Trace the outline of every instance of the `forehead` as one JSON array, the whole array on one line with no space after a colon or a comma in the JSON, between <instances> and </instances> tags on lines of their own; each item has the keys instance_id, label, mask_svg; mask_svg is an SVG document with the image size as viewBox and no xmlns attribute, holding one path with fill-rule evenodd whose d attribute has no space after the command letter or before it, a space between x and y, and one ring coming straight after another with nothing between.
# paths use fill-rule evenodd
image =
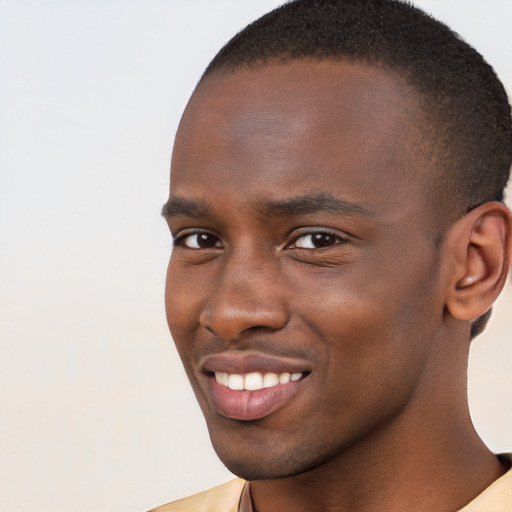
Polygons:
<instances>
[{"instance_id":1,"label":"forehead","mask_svg":"<svg viewBox=\"0 0 512 512\"><path fill-rule=\"evenodd\" d=\"M172 161L171 193L188 196L237 191L237 199L245 200L295 194L333 192L352 202L366 202L365 206L378 205L385 196L393 202L417 197L422 188L416 170L426 164L418 160L417 149L420 144L418 102L415 92L400 78L379 68L356 63L321 61L317 62L294 61L210 76L198 86L184 114L176 138ZM379 206L390 208L390 201Z\"/></svg>"}]
</instances>

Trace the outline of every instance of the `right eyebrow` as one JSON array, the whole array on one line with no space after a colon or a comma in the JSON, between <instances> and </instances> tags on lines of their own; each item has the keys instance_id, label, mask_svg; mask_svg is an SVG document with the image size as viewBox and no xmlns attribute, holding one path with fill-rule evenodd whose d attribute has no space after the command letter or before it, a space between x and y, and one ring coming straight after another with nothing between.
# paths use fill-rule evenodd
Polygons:
<instances>
[{"instance_id":1,"label":"right eyebrow","mask_svg":"<svg viewBox=\"0 0 512 512\"><path fill-rule=\"evenodd\" d=\"M161 213L163 217L167 219L179 216L194 218L202 218L208 216L209 210L204 202L196 200L191 200L178 196L171 196L167 202L163 205Z\"/></svg>"}]
</instances>

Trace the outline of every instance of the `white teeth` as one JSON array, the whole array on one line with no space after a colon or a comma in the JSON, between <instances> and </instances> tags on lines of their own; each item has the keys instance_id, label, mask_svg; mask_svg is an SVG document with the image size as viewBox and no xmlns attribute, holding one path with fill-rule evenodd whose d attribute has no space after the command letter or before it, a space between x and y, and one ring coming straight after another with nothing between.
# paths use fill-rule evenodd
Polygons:
<instances>
[{"instance_id":1,"label":"white teeth","mask_svg":"<svg viewBox=\"0 0 512 512\"><path fill-rule=\"evenodd\" d=\"M282 384L286 384L289 382L291 377L290 373L282 373L279 377L279 383Z\"/></svg>"},{"instance_id":2,"label":"white teeth","mask_svg":"<svg viewBox=\"0 0 512 512\"><path fill-rule=\"evenodd\" d=\"M244 388L244 379L242 375L234 374L230 374L228 380L228 387L233 390L243 390Z\"/></svg>"},{"instance_id":3,"label":"white teeth","mask_svg":"<svg viewBox=\"0 0 512 512\"><path fill-rule=\"evenodd\" d=\"M303 374L301 373L295 373L291 374L287 372L278 375L277 373L266 373L263 375L259 372L252 372L245 375L235 374L229 374L225 372L215 372L215 378L218 383L233 390L246 390L253 391L276 386L279 384L286 384L291 381L296 381L300 380Z\"/></svg>"},{"instance_id":4,"label":"white teeth","mask_svg":"<svg viewBox=\"0 0 512 512\"><path fill-rule=\"evenodd\" d=\"M228 387L228 381L229 377L228 373L221 372L217 372L215 375L215 377L218 383L224 386Z\"/></svg>"},{"instance_id":5,"label":"white teeth","mask_svg":"<svg viewBox=\"0 0 512 512\"><path fill-rule=\"evenodd\" d=\"M279 379L277 374L275 373L266 373L263 378L263 388L267 388L275 386L279 384Z\"/></svg>"},{"instance_id":6,"label":"white teeth","mask_svg":"<svg viewBox=\"0 0 512 512\"><path fill-rule=\"evenodd\" d=\"M263 378L260 372L254 372L246 375L244 383L244 386L246 390L259 390L263 388Z\"/></svg>"}]
</instances>

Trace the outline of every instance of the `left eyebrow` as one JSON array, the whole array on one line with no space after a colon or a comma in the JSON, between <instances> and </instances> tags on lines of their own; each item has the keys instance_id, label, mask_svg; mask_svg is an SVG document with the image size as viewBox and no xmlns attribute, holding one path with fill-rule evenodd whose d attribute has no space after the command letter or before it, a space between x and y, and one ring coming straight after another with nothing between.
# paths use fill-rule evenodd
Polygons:
<instances>
[{"instance_id":1,"label":"left eyebrow","mask_svg":"<svg viewBox=\"0 0 512 512\"><path fill-rule=\"evenodd\" d=\"M262 213L268 217L279 217L304 215L321 212L341 214L357 214L365 216L372 216L371 212L359 205L344 201L328 193L320 193L318 194L301 196L285 200L270 200L265 202Z\"/></svg>"}]
</instances>

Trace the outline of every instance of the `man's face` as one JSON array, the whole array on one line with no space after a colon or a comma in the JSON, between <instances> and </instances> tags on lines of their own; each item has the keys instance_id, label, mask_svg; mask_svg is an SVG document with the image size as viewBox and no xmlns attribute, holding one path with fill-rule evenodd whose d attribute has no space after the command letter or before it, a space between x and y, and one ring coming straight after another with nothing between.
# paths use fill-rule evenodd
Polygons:
<instances>
[{"instance_id":1,"label":"man's face","mask_svg":"<svg viewBox=\"0 0 512 512\"><path fill-rule=\"evenodd\" d=\"M341 62L308 63L299 61L209 77L194 94L178 130L172 161L171 200L165 211L176 242L167 272L166 307L171 332L203 412L217 453L232 472L250 479L275 478L299 473L335 459L357 446L370 445L385 432L392 437L396 425L417 421L430 408L429 391L438 364L434 347L443 319L443 303L439 280L439 254L433 241L435 231L422 190L426 165L413 148L420 145L415 127L418 117L414 93L396 77L376 68Z\"/></svg>"}]
</instances>

